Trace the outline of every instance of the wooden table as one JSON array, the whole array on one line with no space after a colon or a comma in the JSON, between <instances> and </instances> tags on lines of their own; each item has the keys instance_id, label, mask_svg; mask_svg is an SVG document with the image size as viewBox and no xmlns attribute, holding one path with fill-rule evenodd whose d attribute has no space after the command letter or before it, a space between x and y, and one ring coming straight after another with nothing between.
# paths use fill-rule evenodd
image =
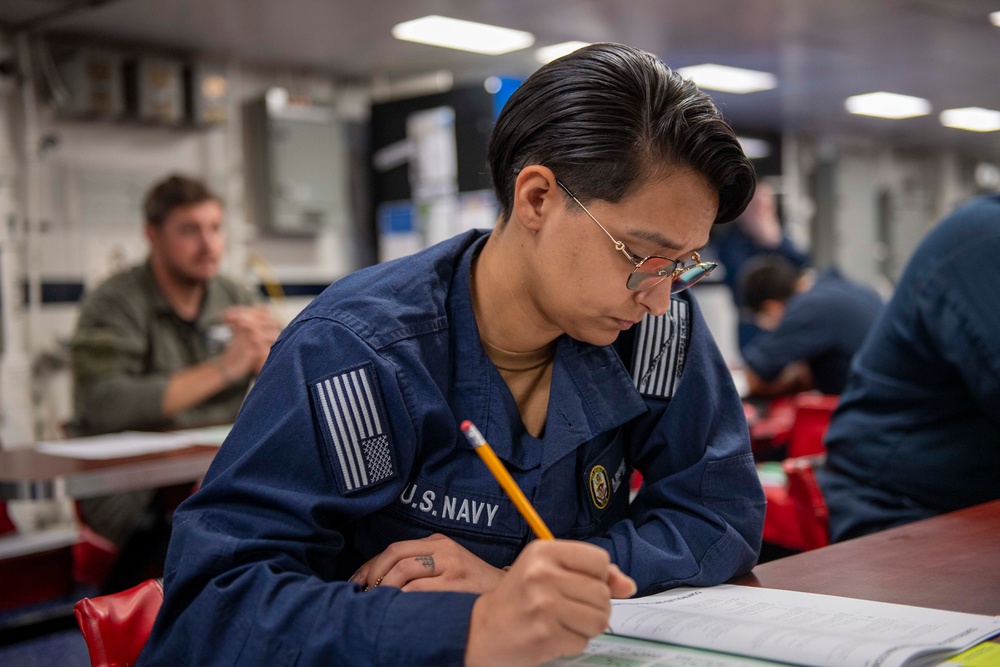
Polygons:
<instances>
[{"instance_id":1,"label":"wooden table","mask_svg":"<svg viewBox=\"0 0 1000 667\"><path fill-rule=\"evenodd\" d=\"M159 487L197 481L207 470L218 450L217 446L197 445L181 449L132 457L97 460L86 460L42 454L32 449L0 451L0 499L56 499L67 498L80 499L118 492Z\"/></svg>"},{"instance_id":2,"label":"wooden table","mask_svg":"<svg viewBox=\"0 0 1000 667\"><path fill-rule=\"evenodd\" d=\"M732 583L840 596L980 614L1000 615L1000 500L987 503L760 565L749 574L736 579Z\"/></svg>"}]
</instances>

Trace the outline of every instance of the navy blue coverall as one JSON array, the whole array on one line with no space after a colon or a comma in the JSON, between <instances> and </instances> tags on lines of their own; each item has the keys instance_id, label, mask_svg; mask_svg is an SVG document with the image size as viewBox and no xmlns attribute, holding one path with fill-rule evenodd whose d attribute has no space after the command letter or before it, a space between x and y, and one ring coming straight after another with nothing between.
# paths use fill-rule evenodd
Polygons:
<instances>
[{"instance_id":1,"label":"navy blue coverall","mask_svg":"<svg viewBox=\"0 0 1000 667\"><path fill-rule=\"evenodd\" d=\"M597 347L563 336L557 341L544 439L526 433L513 397L481 345L470 298L470 265L487 235L472 231L410 257L362 270L330 286L282 333L199 491L177 510L166 567L164 604L140 665L461 665L475 595L452 592L405 592L384 586L365 592L347 580L359 566L394 542L444 533L495 567L508 566L533 535L458 429L466 418L478 426L556 537L586 540L603 547L645 594L680 585L712 585L749 570L758 557L764 508L740 402L727 369L692 298L674 298L669 316L648 317L611 346ZM637 468L646 480L633 503L629 502L629 474Z\"/></svg>"}]
</instances>

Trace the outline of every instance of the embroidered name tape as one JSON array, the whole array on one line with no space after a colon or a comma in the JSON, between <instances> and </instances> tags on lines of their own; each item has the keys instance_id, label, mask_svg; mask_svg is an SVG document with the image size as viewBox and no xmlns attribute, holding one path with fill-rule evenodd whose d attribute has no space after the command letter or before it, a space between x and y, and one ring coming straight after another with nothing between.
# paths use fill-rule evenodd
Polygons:
<instances>
[{"instance_id":1,"label":"embroidered name tape","mask_svg":"<svg viewBox=\"0 0 1000 667\"><path fill-rule=\"evenodd\" d=\"M688 301L674 298L671 302L668 312L658 317L648 316L639 324L632 363L632 378L640 393L647 396L662 398L670 398L674 395L684 369L690 329L690 312Z\"/></svg>"},{"instance_id":2,"label":"embroidered name tape","mask_svg":"<svg viewBox=\"0 0 1000 667\"><path fill-rule=\"evenodd\" d=\"M396 468L383 401L379 389L373 365L369 363L362 366L327 377L313 384L316 417L325 438L333 453L331 461L335 469L340 470L344 493L356 492L396 476Z\"/></svg>"}]
</instances>

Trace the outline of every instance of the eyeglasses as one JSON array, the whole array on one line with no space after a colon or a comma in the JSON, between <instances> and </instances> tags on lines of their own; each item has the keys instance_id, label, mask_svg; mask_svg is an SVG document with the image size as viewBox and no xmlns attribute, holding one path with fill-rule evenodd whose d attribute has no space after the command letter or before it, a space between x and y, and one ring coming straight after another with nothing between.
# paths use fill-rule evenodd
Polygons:
<instances>
[{"instance_id":1,"label":"eyeglasses","mask_svg":"<svg viewBox=\"0 0 1000 667\"><path fill-rule=\"evenodd\" d=\"M691 258L694 264L686 267L681 266L677 260L655 255L640 258L629 250L623 242L616 240L563 183L557 180L557 183L604 232L615 245L615 249L622 253L634 267L626 282L627 289L633 291L647 290L666 280L671 280L670 290L671 294L676 294L690 287L709 275L718 265L713 262L702 262L698 252L692 253Z\"/></svg>"}]
</instances>

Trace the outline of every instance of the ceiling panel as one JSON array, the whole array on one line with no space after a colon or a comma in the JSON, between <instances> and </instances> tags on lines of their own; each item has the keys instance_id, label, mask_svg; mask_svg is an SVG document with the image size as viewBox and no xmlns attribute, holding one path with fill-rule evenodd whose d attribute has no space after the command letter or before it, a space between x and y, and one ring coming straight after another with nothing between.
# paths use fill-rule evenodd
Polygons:
<instances>
[{"instance_id":1,"label":"ceiling panel","mask_svg":"<svg viewBox=\"0 0 1000 667\"><path fill-rule=\"evenodd\" d=\"M773 71L780 78L777 90L743 95L713 94L727 116L739 126L771 130L800 130L827 134L860 133L915 145L954 147L992 157L1000 156L1000 133L978 134L940 127L936 112L949 107L976 106L1000 109L1000 29L989 24L988 13L1000 10L1000 0L548 0L153 0L114 0L58 17L44 25L44 31L88 36L262 63L306 68L366 82L373 76L399 77L447 68L461 81L478 81L491 74L528 75L536 66L531 49L494 57L396 41L389 34L394 23L432 13L529 30L537 36L539 46L573 39L621 41L655 52L673 67L709 62ZM929 117L895 121L850 116L843 108L844 97L879 89L928 97L936 111ZM9 27L73 4L53 0L1 0L0 23Z\"/></svg>"}]
</instances>

